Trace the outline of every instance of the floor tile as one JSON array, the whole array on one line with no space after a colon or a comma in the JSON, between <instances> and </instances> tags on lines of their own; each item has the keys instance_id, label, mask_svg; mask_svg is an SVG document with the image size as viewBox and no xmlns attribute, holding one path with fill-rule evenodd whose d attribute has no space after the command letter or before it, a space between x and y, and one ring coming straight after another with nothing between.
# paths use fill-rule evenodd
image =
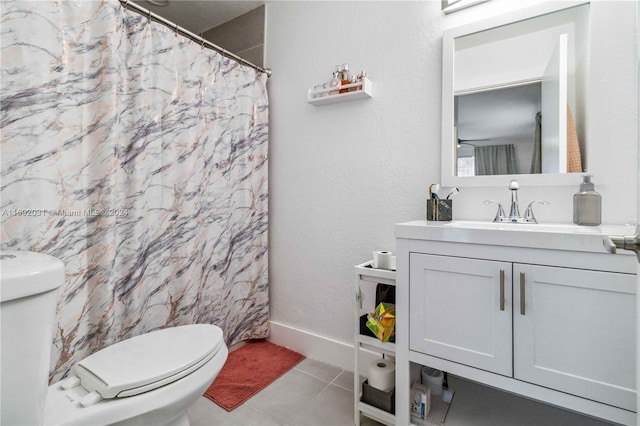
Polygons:
<instances>
[{"instance_id":1,"label":"floor tile","mask_svg":"<svg viewBox=\"0 0 640 426\"><path fill-rule=\"evenodd\" d=\"M189 419L192 426L211 426L215 425L238 426L279 426L279 423L268 415L252 407L246 403L241 405L232 411L228 412L207 398L201 397L188 412Z\"/></svg>"},{"instance_id":2,"label":"floor tile","mask_svg":"<svg viewBox=\"0 0 640 426\"><path fill-rule=\"evenodd\" d=\"M343 371L333 380L332 384L342 387L348 390L353 392L354 384L354 376L352 372Z\"/></svg>"},{"instance_id":3,"label":"floor tile","mask_svg":"<svg viewBox=\"0 0 640 426\"><path fill-rule=\"evenodd\" d=\"M236 426L278 426L281 424L268 414L251 406L252 405L246 403L233 410L228 424Z\"/></svg>"},{"instance_id":4,"label":"floor tile","mask_svg":"<svg viewBox=\"0 0 640 426\"><path fill-rule=\"evenodd\" d=\"M339 368L307 358L306 358L294 367L293 369L301 371L328 382L332 381L343 371Z\"/></svg>"},{"instance_id":5,"label":"floor tile","mask_svg":"<svg viewBox=\"0 0 640 426\"><path fill-rule=\"evenodd\" d=\"M328 384L327 382L297 370L293 369L275 381L265 389L247 401L247 404L261 412L266 413L280 424L287 424L286 422L291 421L292 416L307 409L314 397L320 393Z\"/></svg>"},{"instance_id":6,"label":"floor tile","mask_svg":"<svg viewBox=\"0 0 640 426\"><path fill-rule=\"evenodd\" d=\"M347 425L352 425L354 420L353 413L353 393L341 387L334 385L328 385L316 396L311 400L309 405L303 412L297 413L292 419L291 423L286 424L305 426L324 426Z\"/></svg>"},{"instance_id":7,"label":"floor tile","mask_svg":"<svg viewBox=\"0 0 640 426\"><path fill-rule=\"evenodd\" d=\"M445 422L445 426L484 426L511 426L515 425L522 426L560 425L567 426L597 426L610 425L608 423L555 407L524 398L449 375L449 387L455 391L455 395Z\"/></svg>"},{"instance_id":8,"label":"floor tile","mask_svg":"<svg viewBox=\"0 0 640 426\"><path fill-rule=\"evenodd\" d=\"M213 424L225 424L230 416L225 410L205 397L200 397L188 411L188 416L192 426L207 426Z\"/></svg>"},{"instance_id":9,"label":"floor tile","mask_svg":"<svg viewBox=\"0 0 640 426\"><path fill-rule=\"evenodd\" d=\"M369 418L365 416L361 416L360 423L361 426L385 426L384 424L380 423L375 420Z\"/></svg>"},{"instance_id":10,"label":"floor tile","mask_svg":"<svg viewBox=\"0 0 640 426\"><path fill-rule=\"evenodd\" d=\"M232 412L228 412L205 397L200 398L188 412L192 426L211 426L215 425L242 426L276 426L280 425L303 426L307 425L322 426L353 426L353 374L313 360L306 359ZM524 398L449 375L449 386L456 392L444 426L604 426L608 423ZM381 426L378 422L361 415L361 426Z\"/></svg>"}]
</instances>

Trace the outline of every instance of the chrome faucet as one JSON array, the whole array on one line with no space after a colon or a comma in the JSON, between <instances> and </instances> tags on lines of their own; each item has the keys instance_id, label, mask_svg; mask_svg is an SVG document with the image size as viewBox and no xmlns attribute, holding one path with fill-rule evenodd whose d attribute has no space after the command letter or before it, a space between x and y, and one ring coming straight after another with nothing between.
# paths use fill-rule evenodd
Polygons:
<instances>
[{"instance_id":1,"label":"chrome faucet","mask_svg":"<svg viewBox=\"0 0 640 426\"><path fill-rule=\"evenodd\" d=\"M511 180L509 184L509 189L511 192L511 204L509 216L508 221L516 223L521 219L519 209L517 192L519 188L518 182L515 180Z\"/></svg>"},{"instance_id":2,"label":"chrome faucet","mask_svg":"<svg viewBox=\"0 0 640 426\"><path fill-rule=\"evenodd\" d=\"M517 192L519 188L518 182L515 179L509 182L509 189L511 192L511 204L509 216L506 216L503 208L501 204L493 200L486 200L483 204L488 204L493 203L498 204L498 211L493 221L503 223L538 223L534 215L532 206L537 203L545 205L549 205L549 202L542 200L535 200L530 203L525 211L524 217L520 216Z\"/></svg>"},{"instance_id":3,"label":"chrome faucet","mask_svg":"<svg viewBox=\"0 0 640 426\"><path fill-rule=\"evenodd\" d=\"M534 216L533 210L532 208L533 204L538 204L547 205L551 204L547 201L543 200L535 200L531 202L530 202L526 210L525 211L525 215L523 219L524 224L525 223L538 223Z\"/></svg>"}]
</instances>

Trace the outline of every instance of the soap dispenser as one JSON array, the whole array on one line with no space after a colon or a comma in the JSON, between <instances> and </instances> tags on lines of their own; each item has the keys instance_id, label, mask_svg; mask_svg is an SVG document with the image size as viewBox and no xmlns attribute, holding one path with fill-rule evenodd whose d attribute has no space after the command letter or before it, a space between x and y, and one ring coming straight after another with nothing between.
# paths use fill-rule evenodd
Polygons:
<instances>
[{"instance_id":1,"label":"soap dispenser","mask_svg":"<svg viewBox=\"0 0 640 426\"><path fill-rule=\"evenodd\" d=\"M601 195L594 190L594 185L591 181L592 175L584 175L579 191L573 196L573 223L580 225L595 226L601 224Z\"/></svg>"}]
</instances>

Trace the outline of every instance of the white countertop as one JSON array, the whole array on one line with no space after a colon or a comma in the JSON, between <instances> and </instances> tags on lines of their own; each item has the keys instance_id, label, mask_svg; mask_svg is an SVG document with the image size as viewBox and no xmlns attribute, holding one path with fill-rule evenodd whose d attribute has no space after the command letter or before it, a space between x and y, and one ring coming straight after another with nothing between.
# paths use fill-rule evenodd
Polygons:
<instances>
[{"instance_id":1,"label":"white countertop","mask_svg":"<svg viewBox=\"0 0 640 426\"><path fill-rule=\"evenodd\" d=\"M603 236L624 236L634 234L635 229L634 225L616 225L582 226L571 224L518 224L477 221L464 221L436 222L420 220L395 225L395 238L400 238L475 244L484 244L519 247L579 251L601 253L606 253L603 243ZM618 254L633 255L630 251L618 250Z\"/></svg>"}]
</instances>

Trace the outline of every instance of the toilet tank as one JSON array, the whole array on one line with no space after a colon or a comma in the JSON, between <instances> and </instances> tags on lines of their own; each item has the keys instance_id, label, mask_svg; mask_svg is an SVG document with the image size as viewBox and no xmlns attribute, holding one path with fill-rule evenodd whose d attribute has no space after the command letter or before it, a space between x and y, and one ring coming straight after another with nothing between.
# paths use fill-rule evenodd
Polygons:
<instances>
[{"instance_id":1,"label":"toilet tank","mask_svg":"<svg viewBox=\"0 0 640 426\"><path fill-rule=\"evenodd\" d=\"M0 425L42 425L48 381L51 348L53 336L58 287L64 283L64 264L56 258L43 254L25 251L1 251L0 256L0 324L1 347L0 368Z\"/></svg>"}]
</instances>

